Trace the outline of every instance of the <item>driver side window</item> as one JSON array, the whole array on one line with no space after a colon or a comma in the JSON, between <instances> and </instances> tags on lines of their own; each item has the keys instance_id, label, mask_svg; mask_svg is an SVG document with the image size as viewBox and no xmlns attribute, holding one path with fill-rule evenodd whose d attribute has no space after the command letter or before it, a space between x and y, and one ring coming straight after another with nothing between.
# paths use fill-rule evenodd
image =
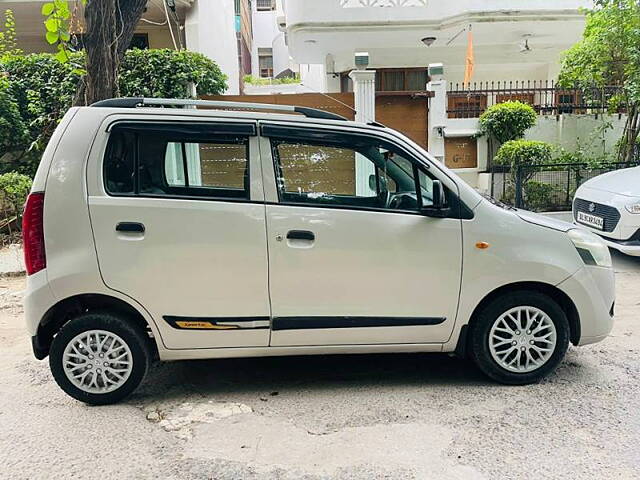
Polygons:
<instances>
[{"instance_id":1,"label":"driver side window","mask_svg":"<svg viewBox=\"0 0 640 480\"><path fill-rule=\"evenodd\" d=\"M417 211L421 205L416 190L416 175L423 177L419 180L423 191L430 181L428 176L423 173L397 148L386 142L363 136L338 134L327 134L322 141L291 139L271 139L272 149L276 172L280 202L286 204L312 204L320 206L335 206L403 211Z\"/></svg>"}]
</instances>

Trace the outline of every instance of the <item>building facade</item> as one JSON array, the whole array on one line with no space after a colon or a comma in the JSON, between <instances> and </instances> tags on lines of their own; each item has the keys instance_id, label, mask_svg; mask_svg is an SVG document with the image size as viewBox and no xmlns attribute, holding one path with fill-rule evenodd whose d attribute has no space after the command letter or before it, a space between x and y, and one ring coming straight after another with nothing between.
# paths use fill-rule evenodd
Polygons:
<instances>
[{"instance_id":1,"label":"building facade","mask_svg":"<svg viewBox=\"0 0 640 480\"><path fill-rule=\"evenodd\" d=\"M290 72L292 68L285 40L285 33L278 29L277 19L282 16L282 4L273 0L149 0L147 9L137 27L132 45L139 48L184 48L202 53L217 62L223 72L228 76L229 94L240 94L244 88L243 77L248 74L256 77L269 78ZM6 9L12 9L16 18L19 47L26 53L45 52L54 52L55 48L46 42L41 9L46 0L9 0L0 2L0 13ZM72 17L71 26L75 38L81 38L83 30L83 9L81 0L71 0Z\"/></svg>"},{"instance_id":2,"label":"building facade","mask_svg":"<svg viewBox=\"0 0 640 480\"><path fill-rule=\"evenodd\" d=\"M447 80L454 83L463 81L469 26L472 33L475 61L474 81L541 81L555 79L559 71L561 53L580 38L585 22L581 8L593 6L590 0L461 0L447 2L436 0L327 0L312 2L305 0L284 0L284 28L287 34L290 55L299 65L304 83L324 92L348 91L351 87L347 74L354 66L354 52L369 53L369 67L378 71L377 88L385 90L424 89L427 64L443 63L447 70Z\"/></svg>"}]
</instances>

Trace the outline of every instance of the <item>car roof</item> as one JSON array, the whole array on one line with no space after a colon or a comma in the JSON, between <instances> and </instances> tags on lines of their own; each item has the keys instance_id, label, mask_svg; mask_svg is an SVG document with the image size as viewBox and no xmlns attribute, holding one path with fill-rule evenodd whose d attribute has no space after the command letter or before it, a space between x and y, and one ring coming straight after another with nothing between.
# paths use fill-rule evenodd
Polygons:
<instances>
[{"instance_id":1,"label":"car roof","mask_svg":"<svg viewBox=\"0 0 640 480\"><path fill-rule=\"evenodd\" d=\"M251 111L256 113L268 111L270 116L275 114L271 112L286 112L286 115L295 114L300 114L308 119L335 120L342 122L348 122L347 118L329 111L305 106L282 104L273 104L250 102L211 100L131 97L115 98L102 100L92 104L91 108L111 108L142 109L150 107L185 107L191 112L199 107L214 109L230 112L230 116L243 118L237 113ZM249 112L249 118L258 118Z\"/></svg>"}]
</instances>

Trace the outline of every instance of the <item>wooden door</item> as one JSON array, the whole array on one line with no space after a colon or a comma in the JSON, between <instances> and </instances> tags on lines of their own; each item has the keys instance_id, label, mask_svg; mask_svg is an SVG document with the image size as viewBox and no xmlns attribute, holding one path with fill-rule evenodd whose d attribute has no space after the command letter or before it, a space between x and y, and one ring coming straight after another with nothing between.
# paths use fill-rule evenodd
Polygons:
<instances>
[{"instance_id":1,"label":"wooden door","mask_svg":"<svg viewBox=\"0 0 640 480\"><path fill-rule=\"evenodd\" d=\"M428 104L426 96L416 96L409 93L405 94L389 94L387 95L382 92L378 92L376 96L376 121L396 130L402 133L426 149L427 149L428 134Z\"/></svg>"}]
</instances>

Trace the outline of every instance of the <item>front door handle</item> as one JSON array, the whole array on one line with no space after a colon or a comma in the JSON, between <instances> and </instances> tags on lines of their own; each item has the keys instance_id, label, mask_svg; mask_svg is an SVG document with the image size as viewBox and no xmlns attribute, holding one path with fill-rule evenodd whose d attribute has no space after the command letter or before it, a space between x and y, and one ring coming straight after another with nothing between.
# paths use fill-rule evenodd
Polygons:
<instances>
[{"instance_id":1,"label":"front door handle","mask_svg":"<svg viewBox=\"0 0 640 480\"><path fill-rule=\"evenodd\" d=\"M142 223L134 222L121 222L116 225L116 231L120 232L139 233L145 233L145 227Z\"/></svg>"},{"instance_id":2,"label":"front door handle","mask_svg":"<svg viewBox=\"0 0 640 480\"><path fill-rule=\"evenodd\" d=\"M314 233L310 231L300 230L290 230L287 234L286 238L290 240L292 239L299 240L314 241L315 237Z\"/></svg>"}]
</instances>

